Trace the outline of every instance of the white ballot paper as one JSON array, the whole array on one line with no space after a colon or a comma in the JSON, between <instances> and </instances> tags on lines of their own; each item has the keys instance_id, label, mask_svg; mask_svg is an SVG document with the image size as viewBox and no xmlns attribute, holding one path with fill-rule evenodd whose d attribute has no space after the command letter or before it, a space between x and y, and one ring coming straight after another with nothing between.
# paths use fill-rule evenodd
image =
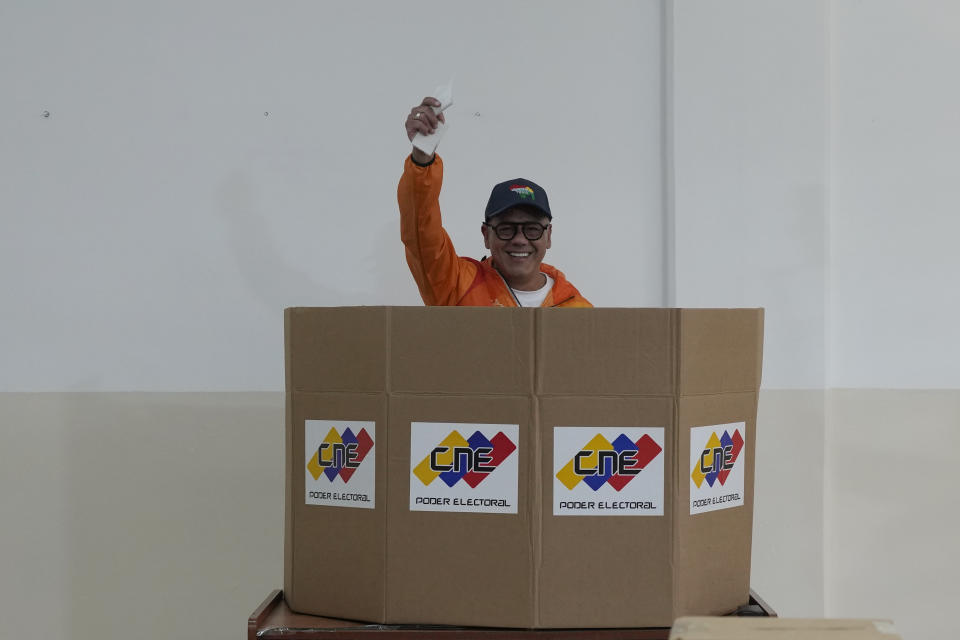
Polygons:
<instances>
[{"instance_id":1,"label":"white ballot paper","mask_svg":"<svg viewBox=\"0 0 960 640\"><path fill-rule=\"evenodd\" d=\"M428 154L433 154L441 139L447 129L447 124L440 121L434 133L428 135L416 134L412 142L415 147ZM439 114L453 104L452 91L453 80L451 79L447 84L437 87L432 95L435 98L441 103L439 107L432 107L435 114Z\"/></svg>"}]
</instances>

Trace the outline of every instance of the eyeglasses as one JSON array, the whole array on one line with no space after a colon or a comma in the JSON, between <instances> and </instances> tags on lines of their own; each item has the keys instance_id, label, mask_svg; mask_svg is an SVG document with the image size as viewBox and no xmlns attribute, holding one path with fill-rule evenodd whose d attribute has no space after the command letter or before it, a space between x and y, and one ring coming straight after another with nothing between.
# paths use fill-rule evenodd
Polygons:
<instances>
[{"instance_id":1,"label":"eyeglasses","mask_svg":"<svg viewBox=\"0 0 960 640\"><path fill-rule=\"evenodd\" d=\"M527 240L534 241L541 238L550 225L543 225L533 222L518 223L506 222L495 225L484 222L484 225L493 229L498 238L505 241L513 239L520 229Z\"/></svg>"}]
</instances>

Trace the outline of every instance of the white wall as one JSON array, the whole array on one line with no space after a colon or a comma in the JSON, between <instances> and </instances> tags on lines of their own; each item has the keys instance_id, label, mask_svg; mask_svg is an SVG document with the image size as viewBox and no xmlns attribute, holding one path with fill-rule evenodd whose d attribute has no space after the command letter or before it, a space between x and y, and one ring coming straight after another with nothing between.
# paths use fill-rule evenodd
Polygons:
<instances>
[{"instance_id":1,"label":"white wall","mask_svg":"<svg viewBox=\"0 0 960 640\"><path fill-rule=\"evenodd\" d=\"M825 611L828 616L893 618L904 638L940 639L957 637L952 612L958 597L956 577L960 571L960 554L957 550L957 532L960 528L955 487L954 454L960 447L960 390L840 389L829 391L825 493Z\"/></svg>"},{"instance_id":2,"label":"white wall","mask_svg":"<svg viewBox=\"0 0 960 640\"><path fill-rule=\"evenodd\" d=\"M960 84L953 81L960 52L960 5L954 2L881 0L867 3L839 2L832 7L831 158L831 387L920 388L960 388L960 345L957 328L960 306L957 239L960 235L960 161Z\"/></svg>"},{"instance_id":3,"label":"white wall","mask_svg":"<svg viewBox=\"0 0 960 640\"><path fill-rule=\"evenodd\" d=\"M6 103L0 125L0 191L7 223L0 244L5 330L0 336L0 390L282 390L282 309L293 305L422 304L402 258L395 190L408 146L402 123L411 106L455 74L455 104L448 116L451 128L440 150L447 163L443 201L450 234L465 255L482 256L479 222L492 184L522 174L547 187L555 213L554 247L549 256L598 305L642 306L662 304L662 238L660 6L658 2L488 2L441 10L431 2L285 2L276 6L254 2L82 3L15 1L0 8L0 73ZM598 220L616 233L595 233Z\"/></svg>"},{"instance_id":4,"label":"white wall","mask_svg":"<svg viewBox=\"0 0 960 640\"><path fill-rule=\"evenodd\" d=\"M959 527L953 458L960 445L960 342L957 331L960 302L956 281L960 268L956 239L960 234L960 162L960 86L953 80L960 55L960 5L952 2L865 1L831 4L830 234L829 379L825 488L825 599L827 615L882 615L895 619L905 638L954 638L957 632L951 618L959 593L954 577L960 572L956 533Z\"/></svg>"},{"instance_id":5,"label":"white wall","mask_svg":"<svg viewBox=\"0 0 960 640\"><path fill-rule=\"evenodd\" d=\"M283 583L283 393L0 393L3 447L0 451L0 614L2 638L239 638L245 631L247 617L269 593Z\"/></svg>"}]
</instances>

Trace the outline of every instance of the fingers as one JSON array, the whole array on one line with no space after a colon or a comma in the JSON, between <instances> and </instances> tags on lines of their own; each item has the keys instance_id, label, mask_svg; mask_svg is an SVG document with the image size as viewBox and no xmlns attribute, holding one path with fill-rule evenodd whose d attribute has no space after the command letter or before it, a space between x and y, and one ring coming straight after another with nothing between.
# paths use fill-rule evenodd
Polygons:
<instances>
[{"instance_id":1,"label":"fingers","mask_svg":"<svg viewBox=\"0 0 960 640\"><path fill-rule=\"evenodd\" d=\"M430 126L434 130L437 126L439 120L431 105L424 104L414 107L411 111L411 117ZM435 106L439 106L438 102Z\"/></svg>"},{"instance_id":2,"label":"fingers","mask_svg":"<svg viewBox=\"0 0 960 640\"><path fill-rule=\"evenodd\" d=\"M435 107L439 108L441 105L440 101L435 98L427 96L423 100L420 106Z\"/></svg>"},{"instance_id":3,"label":"fingers","mask_svg":"<svg viewBox=\"0 0 960 640\"><path fill-rule=\"evenodd\" d=\"M434 114L433 107L440 107L440 102L434 98L430 97L426 97L421 103L412 109L405 122L405 126L408 137L411 141L416 134L428 135L434 133L440 123L445 123L445 119L442 113L438 114Z\"/></svg>"},{"instance_id":4,"label":"fingers","mask_svg":"<svg viewBox=\"0 0 960 640\"><path fill-rule=\"evenodd\" d=\"M432 133L436 130L436 125L431 125L427 117L421 112L414 111L406 119L405 125L408 137L411 141L417 133L424 135L428 135ZM420 118L416 117L417 113L420 113ZM436 117L433 121L436 122Z\"/></svg>"}]
</instances>

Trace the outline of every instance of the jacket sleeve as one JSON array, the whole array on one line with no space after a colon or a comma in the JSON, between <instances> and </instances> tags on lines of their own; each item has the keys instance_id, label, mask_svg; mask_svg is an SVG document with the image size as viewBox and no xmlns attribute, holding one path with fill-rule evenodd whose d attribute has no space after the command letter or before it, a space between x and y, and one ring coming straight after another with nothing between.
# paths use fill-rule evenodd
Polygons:
<instances>
[{"instance_id":1,"label":"jacket sleeve","mask_svg":"<svg viewBox=\"0 0 960 640\"><path fill-rule=\"evenodd\" d=\"M443 164L440 156L435 156L434 162L427 166L419 166L408 156L405 162L404 171L398 186L398 201L401 218L401 238L405 248L406 259L425 305L456 305L476 275L476 267L468 261L459 258L448 235L442 226L439 196L442 184Z\"/></svg>"}]
</instances>

